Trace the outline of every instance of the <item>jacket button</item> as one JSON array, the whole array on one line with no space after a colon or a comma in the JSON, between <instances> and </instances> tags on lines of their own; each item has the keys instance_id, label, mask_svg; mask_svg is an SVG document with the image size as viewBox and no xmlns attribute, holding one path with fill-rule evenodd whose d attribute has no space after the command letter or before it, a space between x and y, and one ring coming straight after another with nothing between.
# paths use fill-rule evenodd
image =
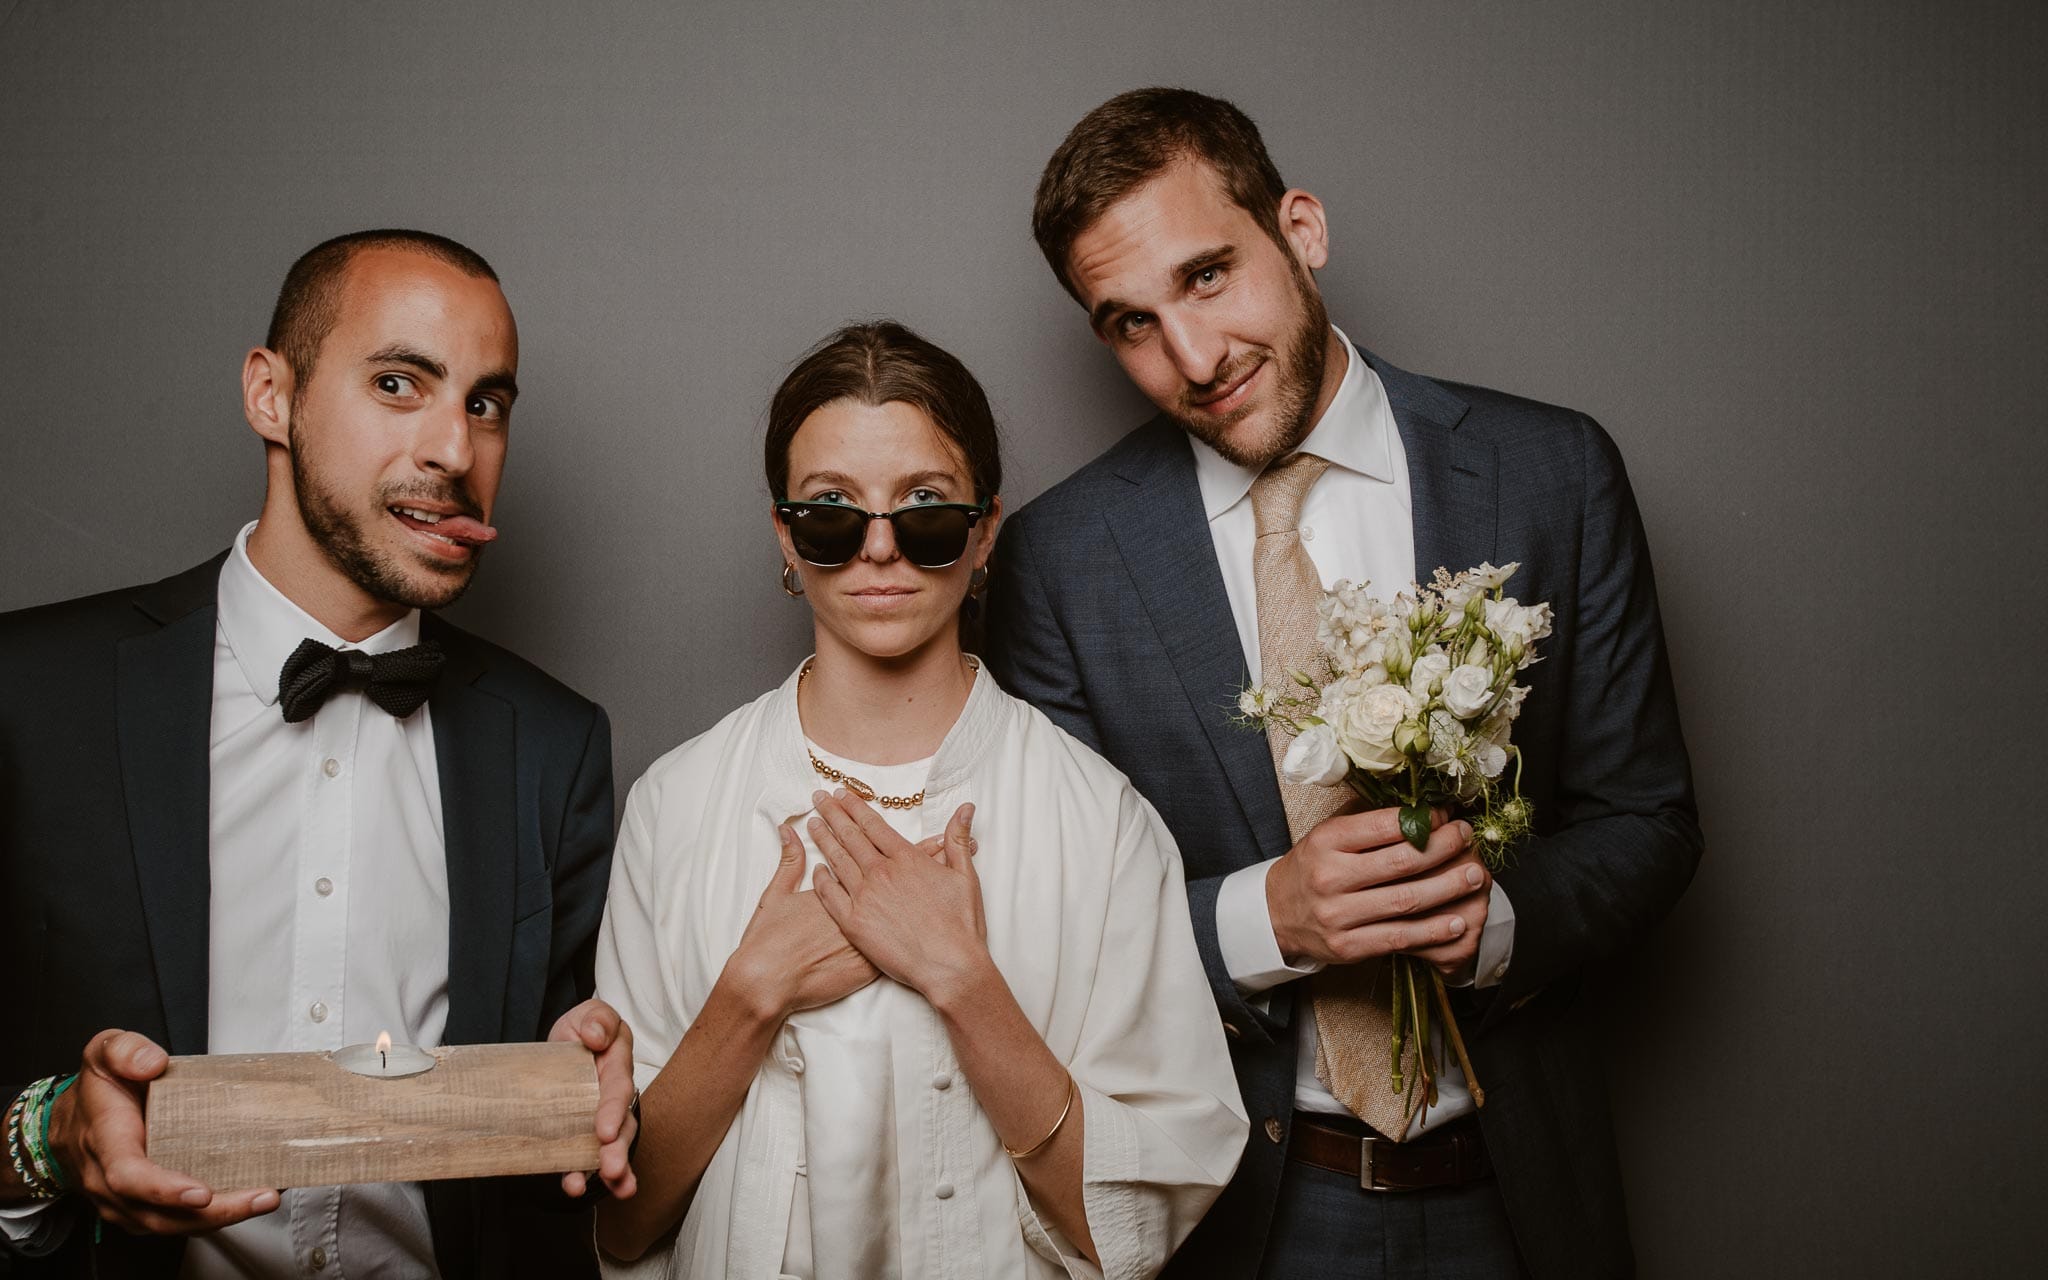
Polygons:
<instances>
[{"instance_id":1,"label":"jacket button","mask_svg":"<svg viewBox=\"0 0 2048 1280\"><path fill-rule=\"evenodd\" d=\"M1267 1117L1264 1122L1264 1131L1269 1140L1276 1144L1282 1142L1284 1134L1281 1122L1276 1117Z\"/></svg>"}]
</instances>

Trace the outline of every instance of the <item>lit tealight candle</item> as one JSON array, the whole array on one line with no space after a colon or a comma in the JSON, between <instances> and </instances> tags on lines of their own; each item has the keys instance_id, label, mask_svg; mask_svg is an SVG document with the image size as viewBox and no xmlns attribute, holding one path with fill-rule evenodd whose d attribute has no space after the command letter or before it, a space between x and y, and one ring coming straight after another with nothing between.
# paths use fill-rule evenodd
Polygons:
<instances>
[{"instance_id":1,"label":"lit tealight candle","mask_svg":"<svg viewBox=\"0 0 2048 1280\"><path fill-rule=\"evenodd\" d=\"M363 1044L348 1046L333 1053L332 1060L338 1065L355 1074L380 1078L397 1078L417 1075L433 1068L439 1061L434 1055L416 1046L399 1044L394 1045L388 1032L381 1032L376 1044Z\"/></svg>"}]
</instances>

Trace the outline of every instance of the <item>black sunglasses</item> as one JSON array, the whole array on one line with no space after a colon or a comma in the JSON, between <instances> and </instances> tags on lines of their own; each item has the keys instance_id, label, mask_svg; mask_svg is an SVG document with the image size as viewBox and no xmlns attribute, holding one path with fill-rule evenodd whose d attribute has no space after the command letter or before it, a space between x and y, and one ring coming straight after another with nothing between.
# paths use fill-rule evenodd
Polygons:
<instances>
[{"instance_id":1,"label":"black sunglasses","mask_svg":"<svg viewBox=\"0 0 2048 1280\"><path fill-rule=\"evenodd\" d=\"M889 520L899 553L912 564L925 569L941 569L956 563L964 555L972 528L988 511L991 504L935 503L910 504L887 512L872 512L846 503L822 501L777 501L773 509L790 532L795 551L806 562L819 567L840 567L858 556L866 540L868 523L876 518Z\"/></svg>"}]
</instances>

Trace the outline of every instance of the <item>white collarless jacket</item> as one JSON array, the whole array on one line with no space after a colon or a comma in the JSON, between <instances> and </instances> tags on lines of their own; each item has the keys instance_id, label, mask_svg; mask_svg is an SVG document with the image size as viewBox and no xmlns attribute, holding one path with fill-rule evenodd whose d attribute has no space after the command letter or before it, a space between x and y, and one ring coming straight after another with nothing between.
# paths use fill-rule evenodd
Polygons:
<instances>
[{"instance_id":1,"label":"white collarless jacket","mask_svg":"<svg viewBox=\"0 0 2048 1280\"><path fill-rule=\"evenodd\" d=\"M1074 1078L1086 1120L1083 1203L1107 1277L1153 1276L1234 1173L1248 1124L1192 931L1176 847L1156 813L1116 769L982 673L934 758L920 809L887 817L914 840L938 832L960 803L975 803L976 857L991 953L1024 1012ZM629 1265L605 1259L608 1276L777 1277L792 1256L817 1280L1090 1276L1097 1271L1037 1213L958 1065L940 1020L919 994L884 977L839 1003L793 1015L782 1028L704 1176L674 1241ZM707 998L779 860L778 824L808 812L820 781L808 761L791 678L655 762L630 791L597 956L597 989L634 1027L637 1083L644 1088L663 1066Z\"/></svg>"}]
</instances>

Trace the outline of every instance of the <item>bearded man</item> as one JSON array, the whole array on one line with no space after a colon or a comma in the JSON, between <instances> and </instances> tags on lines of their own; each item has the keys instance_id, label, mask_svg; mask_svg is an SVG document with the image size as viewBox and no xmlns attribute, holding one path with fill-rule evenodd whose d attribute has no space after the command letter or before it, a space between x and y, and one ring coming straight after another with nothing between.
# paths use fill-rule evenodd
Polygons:
<instances>
[{"instance_id":1,"label":"bearded man","mask_svg":"<svg viewBox=\"0 0 2048 1280\"><path fill-rule=\"evenodd\" d=\"M604 711L520 659L436 617L466 589L488 544L517 385L517 329L493 269L469 248L427 232L370 230L321 243L289 269L264 345L247 353L242 372L244 416L265 448L267 487L261 515L210 561L151 585L0 615L0 966L12 977L0 1063L0 1097L40 1100L9 1126L0 1174L0 1245L21 1275L268 1276L593 1274L585 1214L521 1212L552 1194L529 1179L291 1189L210 1188L147 1159L142 1097L171 1054L320 1051L391 1035L417 1046L572 1038L599 1052L601 1175L614 1194L630 1194L630 1034L589 991L613 834L610 734ZM580 1172L561 1179L570 1196L586 1190Z\"/></svg>"},{"instance_id":2,"label":"bearded man","mask_svg":"<svg viewBox=\"0 0 2048 1280\"><path fill-rule=\"evenodd\" d=\"M987 657L996 678L1123 769L1169 824L1186 863L1193 918L1253 1131L1237 1176L1168 1269L1177 1276L1606 1277L1633 1269L1599 1058L1576 998L1583 970L1660 919L1689 882L1702 848L1642 529L1615 446L1584 414L1400 370L1331 325L1313 275L1329 256L1327 213L1314 195L1283 184L1252 121L1230 103L1175 88L1123 93L1083 117L1043 169L1032 220L1041 252L1104 346L1161 413L1007 521L991 578ZM1460 820L1442 823L1422 851L1401 840L1396 811L1339 812L1342 791L1280 783L1274 741L1233 721L1240 690L1314 665L1317 593L1345 578L1388 600L1440 566L1455 570L1519 560L1514 595L1552 604L1555 616L1515 736L1538 828L1510 868L1490 877ZM1432 1104L1391 1088L1383 957L1399 952L1433 963L1449 983L1486 1104L1449 1057Z\"/></svg>"}]
</instances>

